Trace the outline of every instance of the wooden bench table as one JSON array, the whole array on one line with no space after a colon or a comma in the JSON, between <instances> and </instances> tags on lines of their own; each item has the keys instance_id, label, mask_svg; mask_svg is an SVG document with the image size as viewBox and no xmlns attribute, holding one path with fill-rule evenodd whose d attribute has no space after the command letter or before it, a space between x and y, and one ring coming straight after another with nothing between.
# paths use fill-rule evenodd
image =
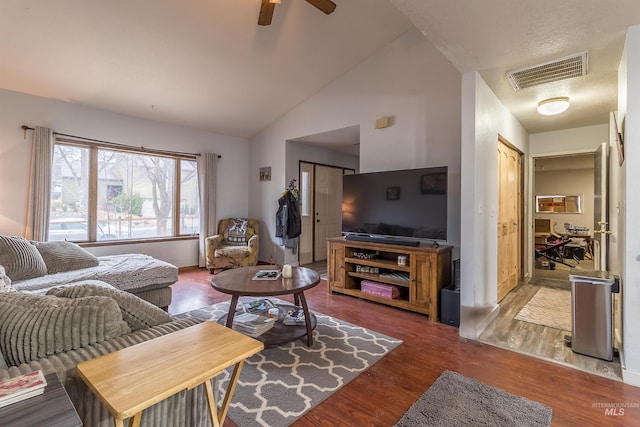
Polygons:
<instances>
[{"instance_id":1,"label":"wooden bench table","mask_svg":"<svg viewBox=\"0 0 640 427\"><path fill-rule=\"evenodd\" d=\"M225 418L244 360L264 348L262 343L235 331L213 322L205 322L78 364L77 368L78 374L106 406L114 417L116 427L122 427L124 419L132 417L129 426L139 426L141 415L143 410L183 390L194 388L201 384L205 385L210 416L213 426L220 426ZM218 375L225 369L235 364L221 407L217 409L210 379Z\"/></svg>"}]
</instances>

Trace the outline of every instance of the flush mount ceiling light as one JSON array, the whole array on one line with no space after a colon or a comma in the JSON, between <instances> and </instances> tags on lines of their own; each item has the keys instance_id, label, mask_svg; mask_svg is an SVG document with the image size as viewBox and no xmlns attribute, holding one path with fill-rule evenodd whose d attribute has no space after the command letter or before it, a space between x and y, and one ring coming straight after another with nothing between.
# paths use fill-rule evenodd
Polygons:
<instances>
[{"instance_id":1,"label":"flush mount ceiling light","mask_svg":"<svg viewBox=\"0 0 640 427\"><path fill-rule=\"evenodd\" d=\"M554 115L559 114L563 112L569 108L570 104L568 97L556 97L543 100L538 103L537 111L543 115Z\"/></svg>"}]
</instances>

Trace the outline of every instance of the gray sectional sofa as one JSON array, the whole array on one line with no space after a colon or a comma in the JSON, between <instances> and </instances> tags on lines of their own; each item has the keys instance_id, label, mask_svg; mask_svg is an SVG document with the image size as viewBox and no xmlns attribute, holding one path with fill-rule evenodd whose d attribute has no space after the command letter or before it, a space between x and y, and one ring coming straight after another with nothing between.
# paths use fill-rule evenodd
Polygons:
<instances>
[{"instance_id":1,"label":"gray sectional sofa","mask_svg":"<svg viewBox=\"0 0 640 427\"><path fill-rule=\"evenodd\" d=\"M175 319L159 307L167 307L171 301L171 286L179 277L176 267L148 256L136 254L96 258L75 244L67 242L42 243L29 241L19 237L0 236L0 380L11 378L35 370L42 370L44 374L56 373L64 386L85 426L90 427L113 427L113 418L107 409L77 375L76 366L81 362L200 323L195 319ZM150 427L193 426L209 426L206 393L202 385L191 390L185 390L145 410L142 417L142 425Z\"/></svg>"},{"instance_id":2,"label":"gray sectional sofa","mask_svg":"<svg viewBox=\"0 0 640 427\"><path fill-rule=\"evenodd\" d=\"M176 320L159 308L127 292L118 290L107 284L95 281L91 283L50 289L46 295L27 294L5 287L5 292L0 293L0 380L10 378L35 370L42 370L44 374L56 373L70 397L84 425L88 427L113 427L113 418L107 409L78 376L75 367L81 362L173 332L200 323L195 319ZM142 416L142 425L150 427L195 426L210 426L205 390L202 385L191 390L185 390L145 410Z\"/></svg>"},{"instance_id":3,"label":"gray sectional sofa","mask_svg":"<svg viewBox=\"0 0 640 427\"><path fill-rule=\"evenodd\" d=\"M144 254L130 254L96 257L76 244L69 242L32 242L20 237L12 237L0 236L0 264L5 267L6 275L11 278L14 288L20 291L35 294L43 294L53 287L71 284L78 281L97 280L109 283L118 289L129 292L159 307L166 308L171 303L172 293L170 286L178 280L178 270L176 266Z\"/></svg>"}]
</instances>

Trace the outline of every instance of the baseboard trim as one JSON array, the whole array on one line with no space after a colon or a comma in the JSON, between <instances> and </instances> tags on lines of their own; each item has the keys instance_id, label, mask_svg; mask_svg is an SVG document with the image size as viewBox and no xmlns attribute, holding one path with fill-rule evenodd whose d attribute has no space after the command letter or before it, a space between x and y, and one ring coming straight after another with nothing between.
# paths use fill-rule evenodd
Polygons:
<instances>
[{"instance_id":1,"label":"baseboard trim","mask_svg":"<svg viewBox=\"0 0 640 427\"><path fill-rule=\"evenodd\" d=\"M622 369L623 383L628 384L636 387L640 387L640 372L632 371L624 368Z\"/></svg>"},{"instance_id":2,"label":"baseboard trim","mask_svg":"<svg viewBox=\"0 0 640 427\"><path fill-rule=\"evenodd\" d=\"M481 307L481 308L461 306L460 319L460 336L469 339L476 340L482 333L499 312L499 306L497 305L486 307Z\"/></svg>"}]
</instances>

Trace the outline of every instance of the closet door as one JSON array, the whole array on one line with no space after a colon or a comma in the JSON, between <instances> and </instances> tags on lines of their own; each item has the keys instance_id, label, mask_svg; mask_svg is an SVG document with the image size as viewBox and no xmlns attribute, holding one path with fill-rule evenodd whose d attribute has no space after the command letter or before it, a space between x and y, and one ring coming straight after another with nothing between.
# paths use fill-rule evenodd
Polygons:
<instances>
[{"instance_id":1,"label":"closet door","mask_svg":"<svg viewBox=\"0 0 640 427\"><path fill-rule=\"evenodd\" d=\"M498 140L499 194L498 230L497 273L498 278L497 291L497 302L501 301L510 291L516 287L520 277L522 252L521 235L521 156L519 152L505 143L505 141Z\"/></svg>"}]
</instances>

